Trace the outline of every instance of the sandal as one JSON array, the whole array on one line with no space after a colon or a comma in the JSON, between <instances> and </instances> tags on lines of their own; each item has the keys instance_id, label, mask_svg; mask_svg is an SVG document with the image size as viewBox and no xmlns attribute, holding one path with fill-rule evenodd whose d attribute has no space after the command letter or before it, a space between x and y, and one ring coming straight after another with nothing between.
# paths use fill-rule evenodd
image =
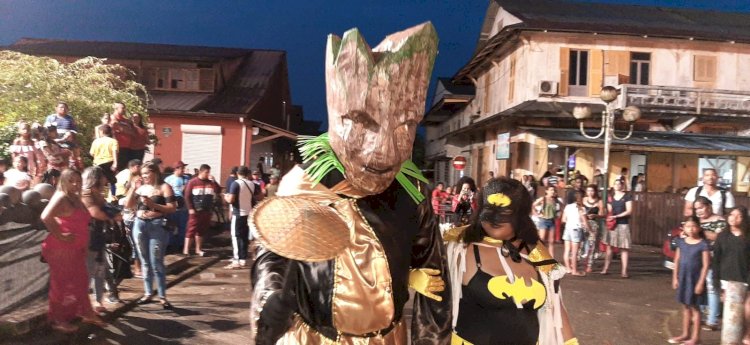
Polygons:
<instances>
[{"instance_id":1,"label":"sandal","mask_svg":"<svg viewBox=\"0 0 750 345\"><path fill-rule=\"evenodd\" d=\"M107 312L107 311L106 307L100 306L98 306L94 308L94 311L98 313L103 313Z\"/></svg>"},{"instance_id":2,"label":"sandal","mask_svg":"<svg viewBox=\"0 0 750 345\"><path fill-rule=\"evenodd\" d=\"M625 279L629 279L631 277L627 274L623 274L622 276L621 274L621 278Z\"/></svg>"},{"instance_id":3,"label":"sandal","mask_svg":"<svg viewBox=\"0 0 750 345\"><path fill-rule=\"evenodd\" d=\"M598 274L603 275L607 275L610 274L606 271L602 271Z\"/></svg>"},{"instance_id":4,"label":"sandal","mask_svg":"<svg viewBox=\"0 0 750 345\"><path fill-rule=\"evenodd\" d=\"M79 329L78 327L69 323L53 323L52 325L51 323L51 328L57 331L62 333L69 334L77 332Z\"/></svg>"},{"instance_id":5,"label":"sandal","mask_svg":"<svg viewBox=\"0 0 750 345\"><path fill-rule=\"evenodd\" d=\"M171 310L173 307L169 301L165 298L160 298L160 302L161 304L163 309L167 310Z\"/></svg>"},{"instance_id":6,"label":"sandal","mask_svg":"<svg viewBox=\"0 0 750 345\"><path fill-rule=\"evenodd\" d=\"M136 303L139 305L142 305L147 304L152 302L152 296L150 295L144 295L143 297L139 299Z\"/></svg>"}]
</instances>

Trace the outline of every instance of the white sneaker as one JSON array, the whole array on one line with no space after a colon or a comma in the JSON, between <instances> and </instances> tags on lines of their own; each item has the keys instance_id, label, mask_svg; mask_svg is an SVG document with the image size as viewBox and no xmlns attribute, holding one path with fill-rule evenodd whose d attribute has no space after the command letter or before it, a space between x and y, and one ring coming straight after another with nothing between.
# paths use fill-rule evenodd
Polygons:
<instances>
[{"instance_id":1,"label":"white sneaker","mask_svg":"<svg viewBox=\"0 0 750 345\"><path fill-rule=\"evenodd\" d=\"M233 262L223 268L226 269L233 270L235 269L239 269L244 268L240 265L241 264L237 262Z\"/></svg>"}]
</instances>

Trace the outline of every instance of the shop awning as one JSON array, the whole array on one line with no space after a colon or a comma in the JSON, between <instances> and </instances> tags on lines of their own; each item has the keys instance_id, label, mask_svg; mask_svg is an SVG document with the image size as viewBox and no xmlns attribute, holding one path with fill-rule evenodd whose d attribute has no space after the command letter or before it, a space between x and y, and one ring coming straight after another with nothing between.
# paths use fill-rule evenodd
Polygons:
<instances>
[{"instance_id":1,"label":"shop awning","mask_svg":"<svg viewBox=\"0 0 750 345\"><path fill-rule=\"evenodd\" d=\"M726 135L711 135L688 133L662 132L647 132L637 131L627 140L612 139L612 150L625 150L655 152L663 152L686 153L714 155L731 155L750 156L750 137ZM603 137L598 139L590 139L583 136L578 129L571 129L528 127L521 127L520 130L547 140L551 144L556 144L562 146L589 148L603 148L604 144ZM616 131L618 137L625 137L628 132ZM588 135L595 135L599 131L589 130Z\"/></svg>"},{"instance_id":2,"label":"shop awning","mask_svg":"<svg viewBox=\"0 0 750 345\"><path fill-rule=\"evenodd\" d=\"M268 124L257 120L252 120L253 126L269 132L270 132L270 135L261 137L252 141L252 145L254 145L267 141L276 139L282 137L290 139L296 141L298 136L296 133L277 127Z\"/></svg>"}]
</instances>

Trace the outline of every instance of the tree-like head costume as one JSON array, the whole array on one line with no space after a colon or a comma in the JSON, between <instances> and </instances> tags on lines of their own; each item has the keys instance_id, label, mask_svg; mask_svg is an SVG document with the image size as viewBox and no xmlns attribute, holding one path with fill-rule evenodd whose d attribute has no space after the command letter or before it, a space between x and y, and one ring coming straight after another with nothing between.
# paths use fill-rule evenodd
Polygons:
<instances>
[{"instance_id":1,"label":"tree-like head costume","mask_svg":"<svg viewBox=\"0 0 750 345\"><path fill-rule=\"evenodd\" d=\"M431 23L425 23L388 36L372 50L356 29L349 30L340 38L334 35L329 35L326 51L326 82L329 128L328 139L336 161L330 169L336 168L340 170L352 186L365 194L377 194L384 191L397 177L403 185L406 179L401 174L412 176L418 175L418 170L410 161L416 129L424 114L424 107L427 89L437 49L437 35Z\"/></svg>"}]
</instances>

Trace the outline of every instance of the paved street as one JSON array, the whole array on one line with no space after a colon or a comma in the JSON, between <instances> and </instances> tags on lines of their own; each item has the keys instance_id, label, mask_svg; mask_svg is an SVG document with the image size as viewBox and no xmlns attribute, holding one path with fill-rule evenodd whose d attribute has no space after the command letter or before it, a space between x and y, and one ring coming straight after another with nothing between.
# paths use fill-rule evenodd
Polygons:
<instances>
[{"instance_id":1,"label":"paved street","mask_svg":"<svg viewBox=\"0 0 750 345\"><path fill-rule=\"evenodd\" d=\"M118 312L125 312L104 329L87 328L72 336L65 336L43 329L21 339L14 340L8 344L202 344L249 344L248 310L250 297L249 270L235 270L229 271L221 268L227 264L225 260L218 261L216 257L228 257L230 250L227 233L214 238L215 248L207 247L214 258L189 258L182 265L184 270L195 268L203 263L213 263L203 270L185 274L178 271L168 275L169 284L174 284L167 290L167 296L174 307L173 310L164 310L156 303L140 306L128 305ZM142 291L142 283L138 280L131 280L123 284L122 298L127 301L134 300ZM106 317L111 320L113 315Z\"/></svg>"},{"instance_id":2,"label":"paved street","mask_svg":"<svg viewBox=\"0 0 750 345\"><path fill-rule=\"evenodd\" d=\"M168 295L175 308L170 311L163 310L156 304L131 307L104 330L90 329L74 336L67 337L44 330L26 338L9 343L17 344L247 344L249 340L248 312L250 292L248 270L229 271L222 269L226 261L217 261L215 256L212 264L169 288ZM621 279L618 273L620 261L614 261L610 275L592 274L586 277L567 276L563 284L565 300L573 325L582 344L660 344L679 330L679 306L674 299L674 292L669 288L670 272L660 267L661 256L656 248L639 246L635 249L631 279ZM220 247L211 251L218 256L229 255L227 235L218 237ZM705 344L719 344L719 332L703 332ZM190 266L199 265L206 258L190 258ZM124 292L132 297L140 290L140 285L134 285L133 290ZM172 280L180 275L170 276Z\"/></svg>"},{"instance_id":3,"label":"paved street","mask_svg":"<svg viewBox=\"0 0 750 345\"><path fill-rule=\"evenodd\" d=\"M671 272L660 266L662 260L658 247L636 246L631 261L630 279L622 279L619 274L620 266L618 261L614 261L610 269L610 274L605 276L595 273L602 268L603 260L599 260L593 274L583 277L566 276L562 286L566 305L576 332L581 344L611 344L615 345L661 344L680 330L680 307L675 298L675 292L671 288ZM719 344L719 332L703 332L704 344Z\"/></svg>"}]
</instances>

